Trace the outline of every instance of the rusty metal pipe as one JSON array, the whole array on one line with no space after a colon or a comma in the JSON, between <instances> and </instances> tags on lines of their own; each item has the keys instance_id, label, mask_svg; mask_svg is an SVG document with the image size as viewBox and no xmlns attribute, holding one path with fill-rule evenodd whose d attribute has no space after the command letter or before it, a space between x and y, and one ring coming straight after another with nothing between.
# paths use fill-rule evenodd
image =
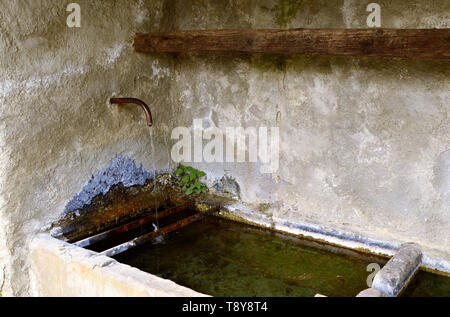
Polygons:
<instances>
[{"instance_id":1,"label":"rusty metal pipe","mask_svg":"<svg viewBox=\"0 0 450 317\"><path fill-rule=\"evenodd\" d=\"M148 126L152 127L153 123L152 120L152 116L150 110L146 104L142 100L135 98L110 98L110 103L113 104L130 104L130 103L139 105L144 111L145 113L147 124Z\"/></svg>"}]
</instances>

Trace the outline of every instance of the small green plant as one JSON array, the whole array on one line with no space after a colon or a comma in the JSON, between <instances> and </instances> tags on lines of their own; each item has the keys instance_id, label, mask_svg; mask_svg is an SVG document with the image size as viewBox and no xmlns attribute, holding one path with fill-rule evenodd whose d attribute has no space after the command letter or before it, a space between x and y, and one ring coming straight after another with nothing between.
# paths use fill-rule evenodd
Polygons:
<instances>
[{"instance_id":1,"label":"small green plant","mask_svg":"<svg viewBox=\"0 0 450 317\"><path fill-rule=\"evenodd\" d=\"M261 203L259 206L259 211L264 213L269 207L269 204L265 203Z\"/></svg>"},{"instance_id":2,"label":"small green plant","mask_svg":"<svg viewBox=\"0 0 450 317\"><path fill-rule=\"evenodd\" d=\"M206 173L198 170L190 166L185 166L180 164L178 168L175 172L175 175L180 179L179 184L182 189L187 195L204 193L208 191L207 186L199 180L202 177L206 176Z\"/></svg>"}]
</instances>

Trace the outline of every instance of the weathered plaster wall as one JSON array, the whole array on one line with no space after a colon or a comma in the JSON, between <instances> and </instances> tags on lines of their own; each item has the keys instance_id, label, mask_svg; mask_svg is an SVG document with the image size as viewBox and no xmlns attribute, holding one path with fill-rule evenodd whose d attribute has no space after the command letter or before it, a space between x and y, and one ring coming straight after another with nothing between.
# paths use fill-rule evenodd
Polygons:
<instances>
[{"instance_id":1,"label":"weathered plaster wall","mask_svg":"<svg viewBox=\"0 0 450 317\"><path fill-rule=\"evenodd\" d=\"M143 164L147 170L167 167L168 159L164 138L168 133L161 122L169 120L167 105L169 62L162 58L134 54L131 47L133 33L161 29L164 3L160 1L95 1L85 0L75 1L81 5L81 28L69 28L66 24L66 1L30 1L0 1L0 203L0 272L5 272L6 280L0 280L4 295L27 295L29 290L27 241L42 227L59 218L70 199L79 192L93 174L99 172L117 155L128 156ZM113 95L137 97L147 102L159 124L151 130L145 125L145 118L141 109L133 105L120 107L107 105L107 99Z\"/></svg>"},{"instance_id":2,"label":"weathered plaster wall","mask_svg":"<svg viewBox=\"0 0 450 317\"><path fill-rule=\"evenodd\" d=\"M170 91L171 105L177 110L171 125L192 126L192 118L202 118L205 126L279 126L281 139L280 169L272 175L260 173L258 164L231 163L227 164L197 164L215 179L226 173L237 180L243 201L255 203L269 202L273 207L264 212L275 217L297 222L307 221L346 226L384 238L416 242L427 247L450 251L449 155L450 143L450 61L367 58L211 54L182 54L175 57L173 80ZM196 1L170 2L171 29L270 28L327 28L366 28L366 5L372 1ZM450 28L450 3L446 1L376 1L382 7L382 26L388 28Z\"/></svg>"},{"instance_id":3,"label":"weathered plaster wall","mask_svg":"<svg viewBox=\"0 0 450 317\"><path fill-rule=\"evenodd\" d=\"M281 139L280 170L272 175L260 174L258 163L196 164L207 172L210 183L227 173L238 181L243 201L251 203L267 202L272 206L265 213L294 222L306 220L358 229L376 236L414 242L444 251L450 251L449 153L450 62L358 58L211 54L145 55L132 53L131 36L136 32L160 31L180 29L232 28L365 27L367 0L299 1L275 0L243 1L183 0L100 1L78 0L82 10L81 28L67 28L66 23L66 3L31 1L0 1L0 286L4 294L29 295L28 242L37 231L62 215L67 204L82 188L93 174L103 170L116 155L129 156L148 170L173 167L170 157L170 133L175 126L191 126L194 118L203 119L205 127L213 123L220 127L235 126L279 126ZM383 27L406 28L450 27L450 4L447 0L387 1L380 1ZM151 108L156 126L150 130L145 124L143 113L135 106L119 107L108 105L106 101L112 94L142 98Z\"/></svg>"}]
</instances>

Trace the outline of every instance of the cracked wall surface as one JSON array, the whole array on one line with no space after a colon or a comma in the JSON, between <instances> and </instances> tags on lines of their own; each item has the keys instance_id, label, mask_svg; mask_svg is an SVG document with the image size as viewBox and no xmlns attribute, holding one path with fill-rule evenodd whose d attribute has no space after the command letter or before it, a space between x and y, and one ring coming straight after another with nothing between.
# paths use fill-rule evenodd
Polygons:
<instances>
[{"instance_id":1,"label":"cracked wall surface","mask_svg":"<svg viewBox=\"0 0 450 317\"><path fill-rule=\"evenodd\" d=\"M4 267L3 295L29 295L28 242L39 230L62 216L67 205L88 183L92 175L100 173L116 156L126 156L143 166L142 172L171 168L176 165L170 158L172 128L180 126L192 127L193 119L203 119L204 126L233 127L277 126L280 130L280 169L274 174L261 174L259 163L197 163L192 165L207 172L209 185L213 185L225 175L237 183L240 199L251 204L267 203L270 207L264 212L291 222L313 221L331 225L341 225L389 240L410 241L446 252L450 251L449 156L450 61L290 55L202 54L147 55L134 53L131 46L133 34L154 31L233 28L365 28L367 1L345 0L325 1L253 0L235 1L191 0L76 1L81 7L81 28L67 28L65 4L52 1L23 1L0 2L0 235L0 272ZM388 28L450 28L450 4L447 0L413 1L384 1L377 1L382 9L382 26ZM150 129L145 125L144 115L139 107L110 105L106 102L111 95L140 98L148 103L154 119L154 127Z\"/></svg>"}]
</instances>

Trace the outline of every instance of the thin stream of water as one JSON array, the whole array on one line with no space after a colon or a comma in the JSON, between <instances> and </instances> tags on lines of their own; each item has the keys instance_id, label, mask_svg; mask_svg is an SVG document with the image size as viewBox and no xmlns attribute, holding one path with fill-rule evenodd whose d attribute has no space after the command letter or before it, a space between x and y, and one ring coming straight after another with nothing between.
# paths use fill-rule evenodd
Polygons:
<instances>
[{"instance_id":1,"label":"thin stream of water","mask_svg":"<svg viewBox=\"0 0 450 317\"><path fill-rule=\"evenodd\" d=\"M155 150L153 132L153 128L149 128L150 146L151 160L153 175L153 191L155 194L156 190L156 171L155 154ZM156 196L155 195L154 202L156 219L155 222L156 222L155 227L156 225L155 231L157 231L159 227L158 216L158 209Z\"/></svg>"},{"instance_id":2,"label":"thin stream of water","mask_svg":"<svg viewBox=\"0 0 450 317\"><path fill-rule=\"evenodd\" d=\"M155 154L154 135L154 130L151 126L149 129L150 145L151 158L153 174L153 191L155 194L156 190L156 182L157 184L156 177L156 158ZM154 201L155 211L154 209L155 215L155 219L156 225L154 225L154 231L156 231L160 228L158 217L158 209L156 195L155 195ZM158 260L156 264L159 270L160 265ZM159 240L160 240L164 239L163 238L162 236Z\"/></svg>"}]
</instances>

